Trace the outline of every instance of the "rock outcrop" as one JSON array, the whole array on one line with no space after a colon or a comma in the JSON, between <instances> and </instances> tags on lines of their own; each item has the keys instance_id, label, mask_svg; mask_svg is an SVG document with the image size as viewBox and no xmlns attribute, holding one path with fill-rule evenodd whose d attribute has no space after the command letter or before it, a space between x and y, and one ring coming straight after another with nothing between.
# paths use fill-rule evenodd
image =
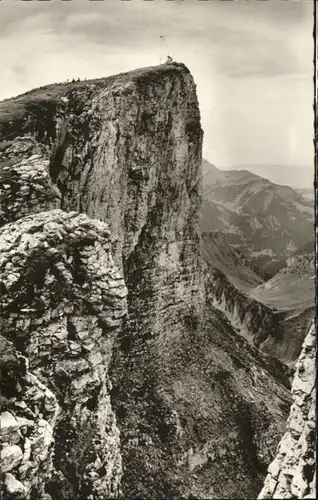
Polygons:
<instances>
[{"instance_id":1,"label":"rock outcrop","mask_svg":"<svg viewBox=\"0 0 318 500\"><path fill-rule=\"evenodd\" d=\"M53 393L57 407L53 417L45 412L45 402L33 404L22 392L6 395L3 419L6 423L20 418L16 401L44 421L51 440L35 467L37 444L29 459L38 479L23 470L23 436L14 437L3 489L9 500L16 494L31 500L49 495L53 500L123 498L169 498L173 497L220 498L256 498L282 432L290 405L289 380L278 361L266 359L235 332L224 316L211 305L206 294L199 227L202 133L196 91L192 77L185 65L173 63L100 80L44 87L0 104L0 186L4 195L1 204L1 333L28 362L28 374Z\"/></svg>"},{"instance_id":2,"label":"rock outcrop","mask_svg":"<svg viewBox=\"0 0 318 500\"><path fill-rule=\"evenodd\" d=\"M0 226L18 219L31 213L36 213L60 207L60 201L61 195L51 179L49 172L49 164L48 155L46 149L43 145L38 143L32 137L19 137L6 145L0 153L1 168L0 169Z\"/></svg>"},{"instance_id":3,"label":"rock outcrop","mask_svg":"<svg viewBox=\"0 0 318 500\"><path fill-rule=\"evenodd\" d=\"M0 427L2 487L3 499L10 499L29 498L31 494L37 493L39 498L44 498L45 487L53 466L54 429L59 411L59 407L55 396L50 389L41 383L37 377L30 373L27 359L16 351L12 343L1 337L0 341L1 355L0 359L1 379L1 406Z\"/></svg>"},{"instance_id":4,"label":"rock outcrop","mask_svg":"<svg viewBox=\"0 0 318 500\"><path fill-rule=\"evenodd\" d=\"M58 209L24 217L0 229L1 252L0 257L1 309L1 333L8 339L27 357L30 372L26 381L18 382L22 388L7 401L8 411L1 415L1 424L7 429L6 436L16 447L13 451L7 447L2 450L2 459L10 452L5 470L10 473L8 485L14 480L22 484L27 496L37 497L41 492L32 479L39 456L50 475L45 478L47 489L60 498L59 486L68 492L68 498L87 497L91 494L96 498L117 496L121 475L121 457L119 449L119 434L110 402L111 387L108 372L113 343L126 311L126 286L113 260L110 249L111 244L109 230L104 223L88 219L85 214L66 213ZM25 464L24 459L17 464L12 453L18 454L18 438L11 434L11 422L21 406L35 418L40 419L38 424L47 442L47 449L38 450L36 441ZM46 386L50 387L59 406L58 416L47 414L45 397L54 398ZM55 439L54 469L48 465L52 462L53 435ZM30 378L34 386L29 392L25 386ZM43 476L42 463L38 463L38 474ZM37 385L44 395L34 394Z\"/></svg>"},{"instance_id":5,"label":"rock outcrop","mask_svg":"<svg viewBox=\"0 0 318 500\"><path fill-rule=\"evenodd\" d=\"M316 358L316 345L315 328L314 323L306 336L301 354L297 362L292 388L293 402L287 424L287 430L280 442L275 460L270 464L264 486L258 498L263 499L288 499L292 498L305 499L316 499L316 389L315 384L316 370L315 366Z\"/></svg>"}]
</instances>

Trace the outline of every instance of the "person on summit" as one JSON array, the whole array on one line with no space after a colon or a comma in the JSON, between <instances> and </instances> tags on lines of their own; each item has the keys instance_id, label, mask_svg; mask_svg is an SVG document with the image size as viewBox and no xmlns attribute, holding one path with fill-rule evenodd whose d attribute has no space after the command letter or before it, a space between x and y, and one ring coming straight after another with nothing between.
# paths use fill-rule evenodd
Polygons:
<instances>
[{"instance_id":1,"label":"person on summit","mask_svg":"<svg viewBox=\"0 0 318 500\"><path fill-rule=\"evenodd\" d=\"M173 60L171 56L169 54L167 57L166 63L168 64L173 62Z\"/></svg>"}]
</instances>

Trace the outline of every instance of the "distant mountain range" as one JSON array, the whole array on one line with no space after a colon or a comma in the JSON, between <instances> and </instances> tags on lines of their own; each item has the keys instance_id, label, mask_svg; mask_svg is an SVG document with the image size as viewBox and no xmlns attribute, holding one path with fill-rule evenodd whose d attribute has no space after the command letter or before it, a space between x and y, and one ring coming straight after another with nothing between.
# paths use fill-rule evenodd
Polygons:
<instances>
[{"instance_id":1,"label":"distant mountain range","mask_svg":"<svg viewBox=\"0 0 318 500\"><path fill-rule=\"evenodd\" d=\"M281 185L289 186L295 189L300 188L308 188L313 189L314 175L314 167L311 168L307 166L289 166L283 165L261 164L241 164L229 167L223 167L222 170L246 170L272 182Z\"/></svg>"},{"instance_id":2,"label":"distant mountain range","mask_svg":"<svg viewBox=\"0 0 318 500\"><path fill-rule=\"evenodd\" d=\"M295 189L297 192L306 198L310 199L310 200L314 201L315 196L314 187L309 187L311 188L301 188Z\"/></svg>"},{"instance_id":3,"label":"distant mountain range","mask_svg":"<svg viewBox=\"0 0 318 500\"><path fill-rule=\"evenodd\" d=\"M286 258L307 242L314 241L314 228L313 224L314 212L313 203L290 187L279 185L246 170L221 170L203 159L203 199L201 225L201 232L207 232L214 230L219 230L226 234L230 244L241 251L251 263L254 269L266 279L271 277L285 265Z\"/></svg>"}]
</instances>

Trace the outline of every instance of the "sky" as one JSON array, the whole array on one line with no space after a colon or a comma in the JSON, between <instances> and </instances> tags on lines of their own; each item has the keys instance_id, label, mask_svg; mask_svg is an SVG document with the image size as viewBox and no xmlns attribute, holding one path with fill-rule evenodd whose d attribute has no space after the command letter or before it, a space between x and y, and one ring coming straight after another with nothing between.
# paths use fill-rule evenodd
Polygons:
<instances>
[{"instance_id":1,"label":"sky","mask_svg":"<svg viewBox=\"0 0 318 500\"><path fill-rule=\"evenodd\" d=\"M93 78L106 76L141 67L159 64L161 56L171 55L173 59L187 65L196 81L204 134L203 155L212 163L221 168L233 165L259 164L297 166L313 170L314 151L313 144L313 0L236 0L231 1L213 0L94 0L30 0L0 0L0 99L10 97L39 86L74 78ZM162 33L166 37L161 48L159 37Z\"/></svg>"}]
</instances>

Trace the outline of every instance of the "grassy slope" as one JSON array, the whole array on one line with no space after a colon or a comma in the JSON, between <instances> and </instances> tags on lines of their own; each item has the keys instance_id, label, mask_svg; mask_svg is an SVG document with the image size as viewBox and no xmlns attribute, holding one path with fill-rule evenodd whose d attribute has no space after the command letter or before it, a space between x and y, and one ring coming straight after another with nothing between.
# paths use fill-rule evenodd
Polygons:
<instances>
[{"instance_id":1,"label":"grassy slope","mask_svg":"<svg viewBox=\"0 0 318 500\"><path fill-rule=\"evenodd\" d=\"M158 66L142 68L112 76L90 80L71 82L65 82L52 84L33 89L23 94L4 100L0 102L0 128L12 121L18 121L26 116L24 115L36 113L36 110L47 109L51 106L54 106L60 102L62 97L74 91L79 91L86 88L91 85L100 89L110 87L114 84L123 86L132 82L145 81L146 79L156 81L160 80L161 76L165 73L178 70L178 67L182 67L184 72L185 68L184 64L175 63L171 64L165 64Z\"/></svg>"}]
</instances>

